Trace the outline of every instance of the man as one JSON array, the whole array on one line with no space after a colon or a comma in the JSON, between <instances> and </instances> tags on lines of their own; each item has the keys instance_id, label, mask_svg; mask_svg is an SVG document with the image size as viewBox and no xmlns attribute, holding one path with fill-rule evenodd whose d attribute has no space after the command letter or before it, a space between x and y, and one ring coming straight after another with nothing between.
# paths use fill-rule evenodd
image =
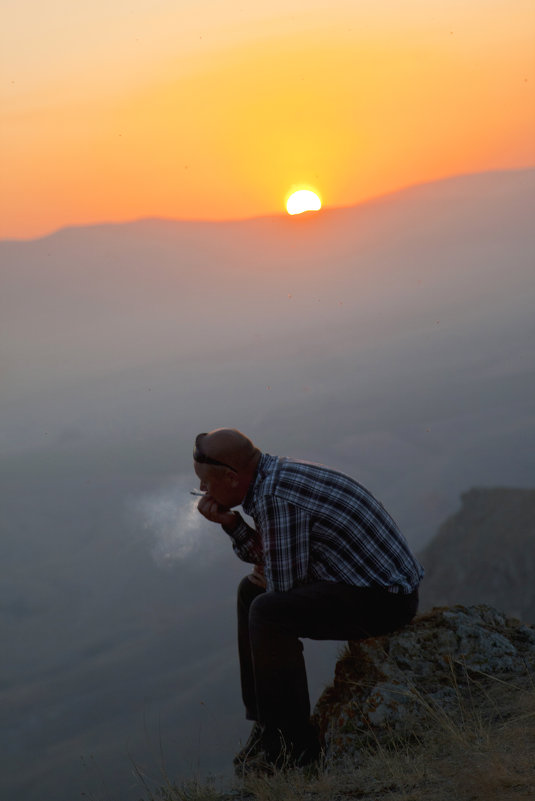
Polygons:
<instances>
[{"instance_id":1,"label":"man","mask_svg":"<svg viewBox=\"0 0 535 801\"><path fill-rule=\"evenodd\" d=\"M206 519L222 525L240 559L255 565L253 573L241 581L238 594L238 638L242 693L247 718L255 722L247 745L234 760L238 768L257 763L278 766L287 760L299 766L316 761L321 750L317 735L310 722L310 705L301 639L355 640L386 633L409 623L417 612L419 583L424 574L393 519L369 491L347 475L321 465L262 453L245 435L234 429L221 428L197 436L194 451L194 468L204 494L197 508ZM250 527L233 507L240 505L254 521L255 528Z\"/></svg>"}]
</instances>

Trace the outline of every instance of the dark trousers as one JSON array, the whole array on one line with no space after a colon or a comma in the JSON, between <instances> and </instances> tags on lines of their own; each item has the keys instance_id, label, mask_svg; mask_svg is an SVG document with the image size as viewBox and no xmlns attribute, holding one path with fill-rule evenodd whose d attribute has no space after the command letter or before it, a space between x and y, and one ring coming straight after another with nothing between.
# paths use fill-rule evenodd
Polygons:
<instances>
[{"instance_id":1,"label":"dark trousers","mask_svg":"<svg viewBox=\"0 0 535 801\"><path fill-rule=\"evenodd\" d=\"M291 737L309 725L310 703L301 637L319 640L356 640L387 633L407 624L416 614L418 603L418 590L409 595L393 594L381 589L359 588L342 583L318 582L301 586L285 592L268 592L253 583L246 577L240 582L238 594L238 634L242 695L248 719L258 721L272 729L279 729Z\"/></svg>"}]
</instances>

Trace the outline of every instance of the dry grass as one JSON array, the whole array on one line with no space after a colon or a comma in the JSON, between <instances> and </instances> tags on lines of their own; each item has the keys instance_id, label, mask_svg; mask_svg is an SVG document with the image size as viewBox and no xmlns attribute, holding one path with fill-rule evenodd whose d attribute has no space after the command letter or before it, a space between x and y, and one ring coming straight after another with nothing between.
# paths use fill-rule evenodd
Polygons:
<instances>
[{"instance_id":1,"label":"dry grass","mask_svg":"<svg viewBox=\"0 0 535 801\"><path fill-rule=\"evenodd\" d=\"M346 801L350 799L365 801L502 801L524 801L535 798L535 687L530 679L508 683L494 681L482 691L478 686L471 697L459 697L460 713L450 716L430 707L429 728L418 740L393 740L386 746L378 743L344 764L325 764L315 771L281 771L270 777L249 776L226 793L218 793L207 783L193 783L179 787L169 783L157 793L152 793L145 801Z\"/></svg>"}]
</instances>

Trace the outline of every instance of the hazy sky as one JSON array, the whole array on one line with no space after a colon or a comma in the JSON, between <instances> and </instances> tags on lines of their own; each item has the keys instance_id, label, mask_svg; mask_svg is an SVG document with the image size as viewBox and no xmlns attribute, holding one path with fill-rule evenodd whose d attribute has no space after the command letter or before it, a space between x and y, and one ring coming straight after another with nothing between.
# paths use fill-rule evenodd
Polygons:
<instances>
[{"instance_id":1,"label":"hazy sky","mask_svg":"<svg viewBox=\"0 0 535 801\"><path fill-rule=\"evenodd\" d=\"M420 0L367 2L280 0L240 3L229 0L139 0L74 3L63 0L4 0L0 48L2 53L1 198L2 237L33 237L70 224L154 216L195 219L243 218L282 211L286 195L293 186L315 187L327 206L345 206L392 189L453 174L535 164L534 56L535 8L530 0Z\"/></svg>"}]
</instances>

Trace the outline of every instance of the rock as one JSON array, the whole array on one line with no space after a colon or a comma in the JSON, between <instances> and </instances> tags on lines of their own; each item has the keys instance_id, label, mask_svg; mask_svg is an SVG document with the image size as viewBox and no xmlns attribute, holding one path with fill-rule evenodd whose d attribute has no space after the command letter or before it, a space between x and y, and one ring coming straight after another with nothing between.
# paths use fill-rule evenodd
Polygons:
<instances>
[{"instance_id":1,"label":"rock","mask_svg":"<svg viewBox=\"0 0 535 801\"><path fill-rule=\"evenodd\" d=\"M474 488L461 495L461 509L443 523L437 534L418 556L427 571L420 592L420 607L422 611L437 606L461 603L465 605L486 604L504 610L510 615L535 624L535 489L495 488Z\"/></svg>"},{"instance_id":2,"label":"rock","mask_svg":"<svg viewBox=\"0 0 535 801\"><path fill-rule=\"evenodd\" d=\"M535 673L535 627L523 624L488 606L483 605L467 607L459 606L438 608L419 616L407 627L388 635L350 643L337 664L333 684L326 689L318 701L314 714L325 742L327 756L334 761L357 755L359 749L370 745L422 737L432 721L440 717L461 723L467 704L474 705L492 690L513 682L530 681Z\"/></svg>"}]
</instances>

